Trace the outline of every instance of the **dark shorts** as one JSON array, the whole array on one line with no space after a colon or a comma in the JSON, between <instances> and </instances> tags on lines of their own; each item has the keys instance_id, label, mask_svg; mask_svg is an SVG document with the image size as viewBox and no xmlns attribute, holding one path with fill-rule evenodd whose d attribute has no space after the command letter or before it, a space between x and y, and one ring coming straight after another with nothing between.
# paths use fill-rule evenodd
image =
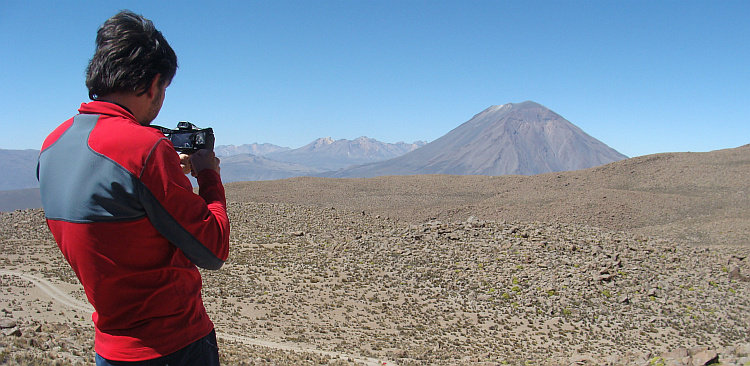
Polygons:
<instances>
[{"instance_id":1,"label":"dark shorts","mask_svg":"<svg viewBox=\"0 0 750 366\"><path fill-rule=\"evenodd\" d=\"M107 360L96 354L96 366L132 366L130 365L144 366L220 366L215 330L206 336L175 352L169 355L150 360L130 362L128 361L113 361Z\"/></svg>"}]
</instances>

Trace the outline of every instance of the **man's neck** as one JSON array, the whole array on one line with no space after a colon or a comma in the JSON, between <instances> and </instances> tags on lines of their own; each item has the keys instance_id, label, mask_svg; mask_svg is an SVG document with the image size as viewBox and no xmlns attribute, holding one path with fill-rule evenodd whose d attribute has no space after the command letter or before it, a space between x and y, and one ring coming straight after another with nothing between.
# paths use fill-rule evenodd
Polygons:
<instances>
[{"instance_id":1,"label":"man's neck","mask_svg":"<svg viewBox=\"0 0 750 366\"><path fill-rule=\"evenodd\" d=\"M142 96L137 96L133 93L113 93L98 97L96 100L115 104L122 107L132 114L141 125L144 115L145 117L143 105Z\"/></svg>"}]
</instances>

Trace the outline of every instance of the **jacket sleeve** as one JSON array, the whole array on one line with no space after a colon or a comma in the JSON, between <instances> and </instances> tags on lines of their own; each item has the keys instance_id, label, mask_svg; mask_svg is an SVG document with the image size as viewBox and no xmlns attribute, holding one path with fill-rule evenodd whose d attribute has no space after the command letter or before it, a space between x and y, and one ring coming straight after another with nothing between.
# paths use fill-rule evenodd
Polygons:
<instances>
[{"instance_id":1,"label":"jacket sleeve","mask_svg":"<svg viewBox=\"0 0 750 366\"><path fill-rule=\"evenodd\" d=\"M190 182L182 171L178 156L168 139L164 139L156 143L144 166L140 178L146 188L140 193L148 216L157 231L183 252L196 266L208 269L219 269L227 259L229 251L229 222L226 210L226 201L223 187L219 174L211 170L203 170L197 178L200 186L198 196L193 192Z\"/></svg>"}]
</instances>

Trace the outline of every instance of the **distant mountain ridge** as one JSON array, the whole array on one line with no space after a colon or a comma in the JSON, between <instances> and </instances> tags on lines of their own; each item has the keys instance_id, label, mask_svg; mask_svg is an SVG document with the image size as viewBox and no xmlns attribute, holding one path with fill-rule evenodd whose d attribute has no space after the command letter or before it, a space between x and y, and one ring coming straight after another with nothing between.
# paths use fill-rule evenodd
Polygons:
<instances>
[{"instance_id":1,"label":"distant mountain ridge","mask_svg":"<svg viewBox=\"0 0 750 366\"><path fill-rule=\"evenodd\" d=\"M232 145L218 146L214 151L220 151L225 155L221 157L222 179L225 183L239 181L272 180L300 176L309 176L366 163L390 159L423 146L425 142L418 141L410 144L402 142L394 143L386 143L362 136L354 140L341 139L335 140L329 137L320 138L300 148L294 149L285 148L269 144L251 144L238 147ZM236 151L255 150L257 154L249 153L232 154Z\"/></svg>"},{"instance_id":2,"label":"distant mountain ridge","mask_svg":"<svg viewBox=\"0 0 750 366\"><path fill-rule=\"evenodd\" d=\"M237 146L235 145L224 145L216 146L214 151L217 157L245 154L251 154L261 156L280 151L292 150L287 147L283 147L267 143L260 144L256 143L246 144Z\"/></svg>"},{"instance_id":3,"label":"distant mountain ridge","mask_svg":"<svg viewBox=\"0 0 750 366\"><path fill-rule=\"evenodd\" d=\"M334 170L397 157L414 150L426 144L423 140L411 143L398 142L394 144L381 142L374 139L363 136L353 140L342 139L334 140L329 137L317 139L309 144L297 149L274 152L266 155L270 159L291 163L301 164L325 170Z\"/></svg>"},{"instance_id":4,"label":"distant mountain ridge","mask_svg":"<svg viewBox=\"0 0 750 366\"><path fill-rule=\"evenodd\" d=\"M416 150L392 159L363 165L320 175L328 177L363 178L387 175L442 174L463 175L533 175L542 173L585 169L628 158L592 137L556 113L535 102L528 101L521 103L511 103L489 107L442 137Z\"/></svg>"}]
</instances>

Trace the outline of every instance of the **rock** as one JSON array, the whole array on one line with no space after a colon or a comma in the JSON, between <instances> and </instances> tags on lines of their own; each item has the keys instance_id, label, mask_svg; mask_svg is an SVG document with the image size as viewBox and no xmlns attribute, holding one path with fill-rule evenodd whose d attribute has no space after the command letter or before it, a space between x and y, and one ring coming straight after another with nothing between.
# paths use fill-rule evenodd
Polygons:
<instances>
[{"instance_id":1,"label":"rock","mask_svg":"<svg viewBox=\"0 0 750 366\"><path fill-rule=\"evenodd\" d=\"M736 266L732 266L729 271L729 279L732 280L736 280L744 282L748 282L750 281L750 277L744 275L740 273L740 268Z\"/></svg>"},{"instance_id":2,"label":"rock","mask_svg":"<svg viewBox=\"0 0 750 366\"><path fill-rule=\"evenodd\" d=\"M40 348L40 344L38 339L34 338L28 338L26 341L27 345L34 348Z\"/></svg>"},{"instance_id":3,"label":"rock","mask_svg":"<svg viewBox=\"0 0 750 366\"><path fill-rule=\"evenodd\" d=\"M688 365L689 359L689 357L682 359L664 359L663 361L663 365L666 366L684 366ZM653 365L648 365L651 366Z\"/></svg>"},{"instance_id":4,"label":"rock","mask_svg":"<svg viewBox=\"0 0 750 366\"><path fill-rule=\"evenodd\" d=\"M3 329L16 327L17 323L15 321L11 319L3 318L4 319L0 319L0 329Z\"/></svg>"},{"instance_id":5,"label":"rock","mask_svg":"<svg viewBox=\"0 0 750 366\"><path fill-rule=\"evenodd\" d=\"M599 274L595 276L594 277L596 281L601 282L608 282L612 280L616 277L617 274L615 273L602 273L604 274Z\"/></svg>"},{"instance_id":6,"label":"rock","mask_svg":"<svg viewBox=\"0 0 750 366\"><path fill-rule=\"evenodd\" d=\"M719 358L717 352L713 350L705 350L707 351L702 351L692 356L692 366L702 366L711 364L718 363Z\"/></svg>"},{"instance_id":7,"label":"rock","mask_svg":"<svg viewBox=\"0 0 750 366\"><path fill-rule=\"evenodd\" d=\"M669 352L662 354L663 359L664 358L671 358L675 359L688 357L689 355L688 350L685 348L678 348L680 349L673 350Z\"/></svg>"},{"instance_id":8,"label":"rock","mask_svg":"<svg viewBox=\"0 0 750 366\"><path fill-rule=\"evenodd\" d=\"M572 357L571 356L570 361L571 363L577 365L593 365L597 363L596 360L589 355L576 355Z\"/></svg>"},{"instance_id":9,"label":"rock","mask_svg":"<svg viewBox=\"0 0 750 366\"><path fill-rule=\"evenodd\" d=\"M736 348L736 354L741 357L750 357L750 342L746 344L738 345Z\"/></svg>"},{"instance_id":10,"label":"rock","mask_svg":"<svg viewBox=\"0 0 750 366\"><path fill-rule=\"evenodd\" d=\"M606 357L604 359L605 364L610 365L619 365L623 364L623 359L622 355L618 354L614 354Z\"/></svg>"},{"instance_id":11,"label":"rock","mask_svg":"<svg viewBox=\"0 0 750 366\"><path fill-rule=\"evenodd\" d=\"M12 327L14 328L7 328L2 330L2 333L6 336L13 336L20 337L22 334L21 330L17 327Z\"/></svg>"},{"instance_id":12,"label":"rock","mask_svg":"<svg viewBox=\"0 0 750 366\"><path fill-rule=\"evenodd\" d=\"M477 228L484 227L485 225L485 221L477 219L476 217L472 215L467 220L467 225L468 223L470 227Z\"/></svg>"},{"instance_id":13,"label":"rock","mask_svg":"<svg viewBox=\"0 0 750 366\"><path fill-rule=\"evenodd\" d=\"M681 366L688 365L691 360L689 355L689 351L685 348L679 348L662 354L661 358L665 366Z\"/></svg>"}]
</instances>

